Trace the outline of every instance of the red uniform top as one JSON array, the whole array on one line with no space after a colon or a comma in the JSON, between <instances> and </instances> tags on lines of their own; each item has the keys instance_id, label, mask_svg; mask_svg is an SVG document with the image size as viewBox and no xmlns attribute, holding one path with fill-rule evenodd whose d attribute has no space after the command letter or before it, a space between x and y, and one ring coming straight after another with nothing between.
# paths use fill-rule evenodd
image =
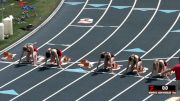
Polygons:
<instances>
[{"instance_id":1,"label":"red uniform top","mask_svg":"<svg viewBox=\"0 0 180 101\"><path fill-rule=\"evenodd\" d=\"M35 46L34 48L34 51L37 52L38 52L38 50Z\"/></svg>"},{"instance_id":2,"label":"red uniform top","mask_svg":"<svg viewBox=\"0 0 180 101\"><path fill-rule=\"evenodd\" d=\"M180 80L180 64L177 64L170 70L175 71L176 79L176 80Z\"/></svg>"},{"instance_id":3,"label":"red uniform top","mask_svg":"<svg viewBox=\"0 0 180 101\"><path fill-rule=\"evenodd\" d=\"M62 57L63 53L62 53L61 49L56 49L57 51L58 56L61 57Z\"/></svg>"}]
</instances>

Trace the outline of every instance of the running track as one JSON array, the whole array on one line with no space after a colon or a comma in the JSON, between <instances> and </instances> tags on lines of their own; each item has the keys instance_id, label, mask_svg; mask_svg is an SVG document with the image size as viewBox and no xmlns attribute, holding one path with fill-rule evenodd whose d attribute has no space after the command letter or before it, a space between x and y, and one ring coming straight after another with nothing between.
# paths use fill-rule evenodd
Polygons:
<instances>
[{"instance_id":1,"label":"running track","mask_svg":"<svg viewBox=\"0 0 180 101\"><path fill-rule=\"evenodd\" d=\"M152 101L162 101L170 97L170 95L149 95L147 91L148 89L148 85L156 84L174 84L174 74L169 81L164 79L148 82L148 78L151 72L152 63L154 58L165 58L171 66L179 62L174 57L179 56L179 51L180 36L179 32L174 32L172 31L180 29L180 22L179 18L180 2L179 0L63 0L59 6L59 9L52 19L36 31L26 39L13 47L6 48L11 52L17 54L12 62L7 63L3 62L0 62L0 91L14 89L19 95L12 95L0 94L0 100L5 101L42 101L40 100L49 101L75 101L73 100L82 101L105 101L109 100L118 101L139 101L143 100ZM41 68L43 63L37 66L26 65L18 66L16 64L20 55L22 45L30 42L36 42L39 49L39 54L44 55L45 51L48 47L61 48L64 54L72 58L72 63L63 66L64 69L52 68ZM93 73L96 65L85 73L69 72L65 70L80 68L75 63L84 58L93 61L98 61L99 53L103 51L110 51L116 55L116 60L121 61L119 64L123 65L121 69L112 74L108 73L98 74ZM120 75L124 72L127 61L122 61L120 60L127 60L128 56L133 53L138 54L143 60L143 65L149 69L140 77L134 76L129 76L121 77ZM85 25L76 23L81 19L87 17L95 19L92 24ZM128 52L123 50L138 48L145 50L142 52ZM63 46L59 44L67 44L67 46ZM93 7L98 6L99 3L99 7Z\"/></svg>"}]
</instances>

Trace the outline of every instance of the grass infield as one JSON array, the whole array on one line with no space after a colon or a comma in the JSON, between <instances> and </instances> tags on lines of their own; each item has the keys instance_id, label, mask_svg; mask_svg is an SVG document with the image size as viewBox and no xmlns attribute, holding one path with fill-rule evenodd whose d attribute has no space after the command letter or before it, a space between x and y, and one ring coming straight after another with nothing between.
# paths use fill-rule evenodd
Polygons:
<instances>
[{"instance_id":1,"label":"grass infield","mask_svg":"<svg viewBox=\"0 0 180 101\"><path fill-rule=\"evenodd\" d=\"M0 4L0 18L2 23L2 18L8 17L9 15L13 15L14 18L13 23L13 35L6 39L2 41L0 41L0 50L1 50L6 47L10 45L18 40L30 32L30 31L19 29L25 27L29 24L35 25L33 26L36 27L44 21L53 11L58 5L59 4L61 0L22 0L28 3L26 5L33 7L33 10L29 10L28 13L24 14L24 10L22 10L22 7L20 7L17 1L18 0L6 0L6 2ZM23 17L24 21L18 19L22 19Z\"/></svg>"}]
</instances>

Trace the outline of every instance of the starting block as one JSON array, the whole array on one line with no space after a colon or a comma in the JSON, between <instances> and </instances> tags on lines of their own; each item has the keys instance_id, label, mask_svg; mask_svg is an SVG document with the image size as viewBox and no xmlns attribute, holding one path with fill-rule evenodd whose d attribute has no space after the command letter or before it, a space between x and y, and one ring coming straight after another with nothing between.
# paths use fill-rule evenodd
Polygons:
<instances>
[{"instance_id":1,"label":"starting block","mask_svg":"<svg viewBox=\"0 0 180 101\"><path fill-rule=\"evenodd\" d=\"M66 56L63 56L61 59L62 65L64 65L68 64L71 60L71 58Z\"/></svg>"},{"instance_id":2,"label":"starting block","mask_svg":"<svg viewBox=\"0 0 180 101\"><path fill-rule=\"evenodd\" d=\"M6 51L6 52L3 53L3 58L2 56L1 60L8 61L12 61L16 54L12 54L12 53Z\"/></svg>"},{"instance_id":3,"label":"starting block","mask_svg":"<svg viewBox=\"0 0 180 101\"><path fill-rule=\"evenodd\" d=\"M83 67L90 69L92 66L93 68L93 62L91 62L85 59L80 60L80 63L78 65L78 66Z\"/></svg>"},{"instance_id":4,"label":"starting block","mask_svg":"<svg viewBox=\"0 0 180 101\"><path fill-rule=\"evenodd\" d=\"M81 20L77 23L84 24L89 24L93 23L93 19L89 18L82 18L84 19L79 19Z\"/></svg>"}]
</instances>

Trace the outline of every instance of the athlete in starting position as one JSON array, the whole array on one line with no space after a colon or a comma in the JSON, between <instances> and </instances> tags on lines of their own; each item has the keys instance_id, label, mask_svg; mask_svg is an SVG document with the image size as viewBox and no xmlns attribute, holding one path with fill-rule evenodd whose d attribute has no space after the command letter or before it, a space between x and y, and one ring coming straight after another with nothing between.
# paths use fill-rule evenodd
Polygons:
<instances>
[{"instance_id":1,"label":"athlete in starting position","mask_svg":"<svg viewBox=\"0 0 180 101\"><path fill-rule=\"evenodd\" d=\"M58 66L61 67L61 60L60 62L62 55L62 51L58 49L56 49L48 48L48 49L46 53L45 62L45 66L47 63L47 59L50 58L50 61L56 63L57 63Z\"/></svg>"},{"instance_id":2,"label":"athlete in starting position","mask_svg":"<svg viewBox=\"0 0 180 101\"><path fill-rule=\"evenodd\" d=\"M23 55L25 54L26 56L26 61L29 63L33 62L33 65L37 65L37 56L38 50L34 45L34 43L28 43L24 45L22 49L22 52L19 62L20 63Z\"/></svg>"},{"instance_id":3,"label":"athlete in starting position","mask_svg":"<svg viewBox=\"0 0 180 101\"><path fill-rule=\"evenodd\" d=\"M100 58L98 64L99 66L101 59L104 59L104 65L103 69L109 69L112 73L113 71L114 70L120 69L120 65L116 64L115 59L115 57L112 53L108 52L103 52L100 54ZM98 71L98 67L97 65L97 69Z\"/></svg>"},{"instance_id":4,"label":"athlete in starting position","mask_svg":"<svg viewBox=\"0 0 180 101\"><path fill-rule=\"evenodd\" d=\"M160 73L164 72L167 68L167 62L161 59L155 59L153 63L153 67L151 77L154 77ZM168 75L166 74L162 76L168 78Z\"/></svg>"},{"instance_id":5,"label":"athlete in starting position","mask_svg":"<svg viewBox=\"0 0 180 101\"><path fill-rule=\"evenodd\" d=\"M127 68L125 73L130 72L136 72L139 76L140 74L139 73L143 72L144 68L142 65L142 61L138 55L132 54L128 59L128 61Z\"/></svg>"}]
</instances>

